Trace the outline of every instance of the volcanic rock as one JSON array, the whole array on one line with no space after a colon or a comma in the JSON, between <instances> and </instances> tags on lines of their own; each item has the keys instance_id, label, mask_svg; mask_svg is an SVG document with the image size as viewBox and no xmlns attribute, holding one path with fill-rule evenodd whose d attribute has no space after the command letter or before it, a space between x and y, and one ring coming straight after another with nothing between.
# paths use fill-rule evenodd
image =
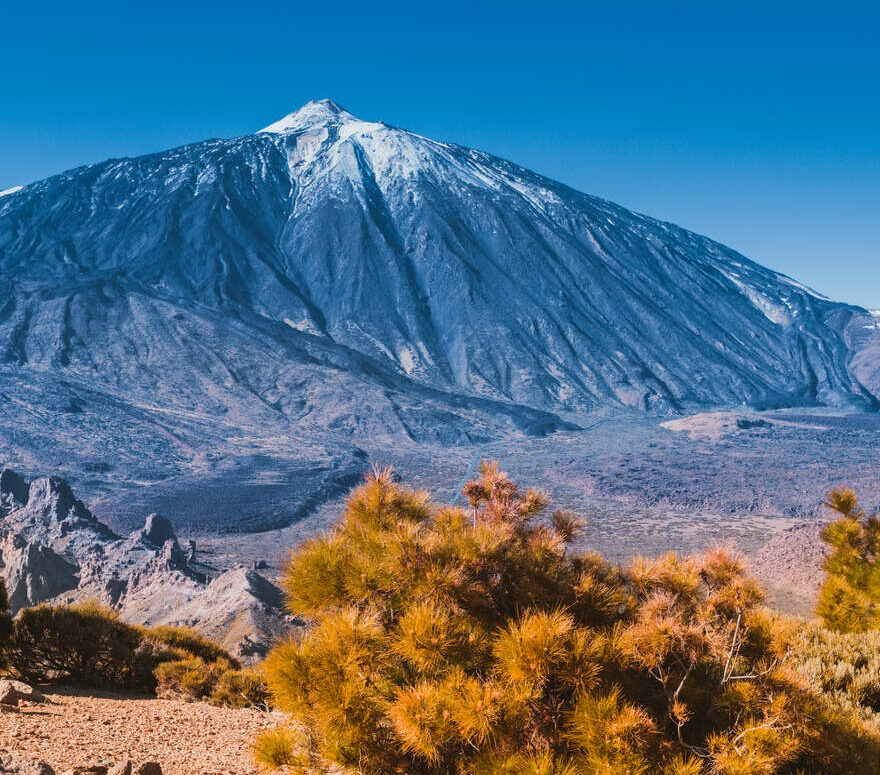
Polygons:
<instances>
[{"instance_id":1,"label":"volcanic rock","mask_svg":"<svg viewBox=\"0 0 880 775\"><path fill-rule=\"evenodd\" d=\"M63 479L49 477L35 480L29 486L26 502L16 497L0 522L3 569L12 611L43 602L70 603L94 599L117 610L126 621L142 625L177 624L194 627L220 642L248 663L265 654L272 641L290 630L291 623L284 611L280 590L254 570L232 569L212 579L194 568L179 543L170 521L154 513L147 518L143 527L121 538L94 517ZM8 471L4 480L22 494L21 477Z\"/></svg>"}]
</instances>

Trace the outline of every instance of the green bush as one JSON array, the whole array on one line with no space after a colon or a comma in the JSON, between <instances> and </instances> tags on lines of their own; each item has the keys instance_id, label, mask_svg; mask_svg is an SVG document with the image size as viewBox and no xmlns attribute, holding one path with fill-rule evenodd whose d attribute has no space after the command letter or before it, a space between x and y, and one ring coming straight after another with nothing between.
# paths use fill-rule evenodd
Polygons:
<instances>
[{"instance_id":1,"label":"green bush","mask_svg":"<svg viewBox=\"0 0 880 775\"><path fill-rule=\"evenodd\" d=\"M278 645L264 665L275 705L290 716L290 725L261 736L255 746L259 760L301 773L357 772L363 775L480 775L492 773L540 773L544 775L766 775L880 773L880 739L853 714L828 702L787 667L792 627L761 607L761 593L736 557L719 549L697 558L638 559L624 570L571 546L578 523L561 512L544 518L548 500L536 491L523 492L493 465L484 465L480 479L465 488L472 510L432 506L427 495L399 486L388 471L374 475L350 496L341 525L304 545L291 559L284 580L290 612L309 618L312 626L304 639Z\"/></svg>"},{"instance_id":2,"label":"green bush","mask_svg":"<svg viewBox=\"0 0 880 775\"><path fill-rule=\"evenodd\" d=\"M6 593L6 583L0 577L0 667L4 666L6 658L6 648L12 635L12 617L9 612L9 597Z\"/></svg>"},{"instance_id":3,"label":"green bush","mask_svg":"<svg viewBox=\"0 0 880 775\"><path fill-rule=\"evenodd\" d=\"M309 757L301 751L302 735L287 727L279 727L274 729L266 730L258 735L253 745L253 749L256 761L261 765L268 768L289 767L305 772L309 766Z\"/></svg>"},{"instance_id":4,"label":"green bush","mask_svg":"<svg viewBox=\"0 0 880 775\"><path fill-rule=\"evenodd\" d=\"M4 580L0 577L0 668L5 666L7 658L6 650L12 633L13 625L13 621L9 609L9 605L7 592Z\"/></svg>"},{"instance_id":5,"label":"green bush","mask_svg":"<svg viewBox=\"0 0 880 775\"><path fill-rule=\"evenodd\" d=\"M167 649L144 640L141 629L127 624L112 610L90 603L71 606L56 606L44 605L23 609L14 621L7 653L12 669L27 681L65 681L98 687L152 691L156 684L153 672L157 663L174 655Z\"/></svg>"},{"instance_id":6,"label":"green bush","mask_svg":"<svg viewBox=\"0 0 880 775\"><path fill-rule=\"evenodd\" d=\"M194 699L209 698L214 692L222 675L237 668L239 664L223 648L190 629L171 627L137 627L123 622L115 611L92 603L69 606L44 605L23 609L11 625L9 641L4 652L13 671L24 679L37 682L66 681L92 687L122 689L175 694ZM225 685L231 696L235 687L235 678L230 678ZM0 613L0 643L2 643L4 619Z\"/></svg>"}]
</instances>

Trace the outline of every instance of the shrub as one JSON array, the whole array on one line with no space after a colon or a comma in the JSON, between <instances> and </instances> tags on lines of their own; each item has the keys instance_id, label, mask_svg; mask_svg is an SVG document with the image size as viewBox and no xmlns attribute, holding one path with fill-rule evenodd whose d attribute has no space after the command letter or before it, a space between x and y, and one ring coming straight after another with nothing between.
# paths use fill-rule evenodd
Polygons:
<instances>
[{"instance_id":1,"label":"shrub","mask_svg":"<svg viewBox=\"0 0 880 775\"><path fill-rule=\"evenodd\" d=\"M824 694L836 705L845 710L855 712L875 729L880 731L880 629L862 633L839 633L828 630L814 623L808 623L799 628L792 652L792 667L805 677L815 690Z\"/></svg>"},{"instance_id":2,"label":"shrub","mask_svg":"<svg viewBox=\"0 0 880 775\"><path fill-rule=\"evenodd\" d=\"M192 628L167 626L163 625L146 629L144 633L145 637L157 643L165 645L202 659L206 662L215 662L219 660L224 660L237 668L239 663L221 646L208 639Z\"/></svg>"},{"instance_id":3,"label":"shrub","mask_svg":"<svg viewBox=\"0 0 880 775\"><path fill-rule=\"evenodd\" d=\"M265 708L268 704L268 690L264 680L256 671L236 669L230 661L224 658L209 662L197 656L165 662L157 666L155 673L157 681L157 695L161 697L177 697L192 701L206 700L216 705L239 708L252 707Z\"/></svg>"},{"instance_id":4,"label":"shrub","mask_svg":"<svg viewBox=\"0 0 880 775\"><path fill-rule=\"evenodd\" d=\"M821 538L831 548L825 560L826 579L820 591L816 611L827 627L844 632L862 632L880 627L880 524L877 516L868 517L860 506L854 492L849 489L841 488L830 493L825 505L841 516L823 529Z\"/></svg>"},{"instance_id":5,"label":"shrub","mask_svg":"<svg viewBox=\"0 0 880 775\"><path fill-rule=\"evenodd\" d=\"M91 603L72 606L56 606L44 605L23 609L14 621L8 652L11 667L27 681L69 681L95 687L121 688L151 691L155 685L153 671L156 663L169 656L166 650L144 641L140 629L124 623L114 611Z\"/></svg>"},{"instance_id":6,"label":"shrub","mask_svg":"<svg viewBox=\"0 0 880 775\"><path fill-rule=\"evenodd\" d=\"M211 695L211 703L218 705L236 708L267 708L269 699L268 690L265 681L258 672L251 670L234 670L227 670L221 674Z\"/></svg>"},{"instance_id":7,"label":"shrub","mask_svg":"<svg viewBox=\"0 0 880 775\"><path fill-rule=\"evenodd\" d=\"M190 700L201 700L209 698L213 693L222 674L231 669L230 663L224 660L206 663L201 657L190 656L185 658L161 663L156 669L157 695L161 697L180 697Z\"/></svg>"},{"instance_id":8,"label":"shrub","mask_svg":"<svg viewBox=\"0 0 880 775\"><path fill-rule=\"evenodd\" d=\"M34 681L67 681L93 687L135 690L153 692L158 688L162 691L199 699L209 697L214 691L222 674L238 667L238 663L221 647L192 630L172 627L143 628L127 624L112 610L93 603L85 603L71 606L42 605L22 610L12 625L7 652L12 669L24 679ZM4 619L0 613L0 639L2 639ZM234 679L230 679L230 692L237 688ZM242 685L241 690L248 688L256 695L256 689Z\"/></svg>"},{"instance_id":9,"label":"shrub","mask_svg":"<svg viewBox=\"0 0 880 775\"><path fill-rule=\"evenodd\" d=\"M280 727L259 733L253 746L256 761L263 766L271 768L290 767L304 770L309 766L310 760L307 754L303 753L303 742L301 736L291 729L284 727Z\"/></svg>"},{"instance_id":10,"label":"shrub","mask_svg":"<svg viewBox=\"0 0 880 775\"><path fill-rule=\"evenodd\" d=\"M465 488L473 512L431 506L427 495L398 485L389 472L376 473L351 494L341 524L307 543L288 562L284 582L290 612L310 618L311 628L303 640L283 643L270 654L264 666L275 705L291 716L291 727L262 736L255 747L262 763L285 764L298 773L356 772L366 775L405 772L409 775L481 775L485 773L724 775L880 773L880 741L852 716L809 690L784 664L792 635L789 625L760 607L761 593L736 557L720 549L699 558L636 559L625 571L571 547L578 523L561 512L542 520L548 500L535 490L523 492L494 466L483 464L481 478Z\"/></svg>"}]
</instances>

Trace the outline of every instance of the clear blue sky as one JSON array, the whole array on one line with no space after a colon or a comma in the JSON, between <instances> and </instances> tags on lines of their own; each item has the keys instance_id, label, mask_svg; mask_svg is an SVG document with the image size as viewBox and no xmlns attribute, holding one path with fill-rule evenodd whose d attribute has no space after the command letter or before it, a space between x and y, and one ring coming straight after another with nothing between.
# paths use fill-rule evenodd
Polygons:
<instances>
[{"instance_id":1,"label":"clear blue sky","mask_svg":"<svg viewBox=\"0 0 880 775\"><path fill-rule=\"evenodd\" d=\"M0 10L0 189L111 156L135 155L212 137L232 136L253 131L313 98L330 97L363 118L386 121L423 134L485 149L584 190L711 236L838 299L880 308L880 4L833 2L712 2L458 2L433 3L266 2L46 2L8 2Z\"/></svg>"}]
</instances>

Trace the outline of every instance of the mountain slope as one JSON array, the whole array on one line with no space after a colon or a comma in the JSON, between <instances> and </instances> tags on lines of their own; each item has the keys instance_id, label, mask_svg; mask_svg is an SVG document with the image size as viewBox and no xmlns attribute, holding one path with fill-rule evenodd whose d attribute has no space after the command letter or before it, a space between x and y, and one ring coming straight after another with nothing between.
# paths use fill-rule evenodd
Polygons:
<instances>
[{"instance_id":1,"label":"mountain slope","mask_svg":"<svg viewBox=\"0 0 880 775\"><path fill-rule=\"evenodd\" d=\"M257 134L229 140L213 140L135 159L112 160L67 172L0 197L0 390L17 423L5 442L38 448L46 433L22 413L29 410L75 434L84 424L119 448L128 433L185 461L214 444L217 456L281 453L309 465L344 452L341 470L357 464L358 447L375 442L466 443L510 433L546 433L606 406L664 410L735 404L763 407L817 403L872 408L878 401L852 374L848 335L867 313L832 302L708 239L583 194L482 152L433 141L387 125L360 121L329 101L312 102ZM89 425L96 412L107 413L106 433Z\"/></svg>"}]
</instances>

